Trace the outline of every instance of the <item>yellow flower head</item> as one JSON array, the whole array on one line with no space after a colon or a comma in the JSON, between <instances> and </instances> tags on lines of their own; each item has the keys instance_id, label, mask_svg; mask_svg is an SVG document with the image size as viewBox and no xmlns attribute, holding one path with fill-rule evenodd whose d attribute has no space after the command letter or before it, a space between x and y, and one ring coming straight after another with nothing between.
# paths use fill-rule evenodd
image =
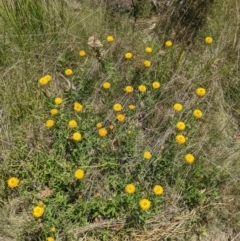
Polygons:
<instances>
[{"instance_id":1,"label":"yellow flower head","mask_svg":"<svg viewBox=\"0 0 240 241\"><path fill-rule=\"evenodd\" d=\"M177 129L183 131L181 130L185 130L186 127L184 122L180 121L178 123L177 121L176 127Z\"/></svg>"},{"instance_id":2,"label":"yellow flower head","mask_svg":"<svg viewBox=\"0 0 240 241\"><path fill-rule=\"evenodd\" d=\"M129 194L133 194L134 193L136 189L134 184L128 184L127 186L126 184L125 191Z\"/></svg>"},{"instance_id":3,"label":"yellow flower head","mask_svg":"<svg viewBox=\"0 0 240 241\"><path fill-rule=\"evenodd\" d=\"M82 139L82 135L78 132L74 132L76 133L73 133L72 138L74 141L80 141Z\"/></svg>"},{"instance_id":4,"label":"yellow flower head","mask_svg":"<svg viewBox=\"0 0 240 241\"><path fill-rule=\"evenodd\" d=\"M183 108L182 104L178 103L175 103L173 107L175 111L180 112Z\"/></svg>"},{"instance_id":5,"label":"yellow flower head","mask_svg":"<svg viewBox=\"0 0 240 241\"><path fill-rule=\"evenodd\" d=\"M78 179L82 179L83 178L85 174L83 170L81 169L77 169L74 174L75 178Z\"/></svg>"},{"instance_id":6,"label":"yellow flower head","mask_svg":"<svg viewBox=\"0 0 240 241\"><path fill-rule=\"evenodd\" d=\"M134 110L135 108L136 107L132 104L131 104L127 107L131 110Z\"/></svg>"},{"instance_id":7,"label":"yellow flower head","mask_svg":"<svg viewBox=\"0 0 240 241\"><path fill-rule=\"evenodd\" d=\"M79 52L79 56L82 57L86 56L86 52L84 50L80 50Z\"/></svg>"},{"instance_id":8,"label":"yellow flower head","mask_svg":"<svg viewBox=\"0 0 240 241\"><path fill-rule=\"evenodd\" d=\"M83 106L78 102L74 102L73 109L77 112L81 112L83 108Z\"/></svg>"},{"instance_id":9,"label":"yellow flower head","mask_svg":"<svg viewBox=\"0 0 240 241\"><path fill-rule=\"evenodd\" d=\"M131 52L127 52L125 55L126 60L127 59L131 59L133 56Z\"/></svg>"},{"instance_id":10,"label":"yellow flower head","mask_svg":"<svg viewBox=\"0 0 240 241\"><path fill-rule=\"evenodd\" d=\"M46 77L43 77L38 80L40 81L38 81L41 86L47 85L49 81L48 80Z\"/></svg>"},{"instance_id":11,"label":"yellow flower head","mask_svg":"<svg viewBox=\"0 0 240 241\"><path fill-rule=\"evenodd\" d=\"M160 83L158 81L154 81L152 84L152 88L155 89L156 89L160 88Z\"/></svg>"},{"instance_id":12,"label":"yellow flower head","mask_svg":"<svg viewBox=\"0 0 240 241\"><path fill-rule=\"evenodd\" d=\"M165 46L167 47L171 47L173 44L171 40L169 40L165 42Z\"/></svg>"},{"instance_id":13,"label":"yellow flower head","mask_svg":"<svg viewBox=\"0 0 240 241\"><path fill-rule=\"evenodd\" d=\"M189 153L185 155L184 160L185 158L186 163L191 164L194 162L195 158L192 154Z\"/></svg>"},{"instance_id":14,"label":"yellow flower head","mask_svg":"<svg viewBox=\"0 0 240 241\"><path fill-rule=\"evenodd\" d=\"M107 81L103 83L102 87L105 89L109 89L111 86L110 82Z\"/></svg>"},{"instance_id":15,"label":"yellow flower head","mask_svg":"<svg viewBox=\"0 0 240 241\"><path fill-rule=\"evenodd\" d=\"M111 124L109 127L110 130L113 130L114 128L113 124L112 126Z\"/></svg>"},{"instance_id":16,"label":"yellow flower head","mask_svg":"<svg viewBox=\"0 0 240 241\"><path fill-rule=\"evenodd\" d=\"M143 63L143 65L147 68L149 68L151 65L151 61L147 60L146 59Z\"/></svg>"},{"instance_id":17,"label":"yellow flower head","mask_svg":"<svg viewBox=\"0 0 240 241\"><path fill-rule=\"evenodd\" d=\"M206 90L207 89L203 88L200 87L196 89L196 94L201 97L205 95L206 94Z\"/></svg>"},{"instance_id":18,"label":"yellow flower head","mask_svg":"<svg viewBox=\"0 0 240 241\"><path fill-rule=\"evenodd\" d=\"M55 108L53 109L51 109L50 112L51 115L55 115L58 114L59 111Z\"/></svg>"},{"instance_id":19,"label":"yellow flower head","mask_svg":"<svg viewBox=\"0 0 240 241\"><path fill-rule=\"evenodd\" d=\"M69 76L73 74L73 73L72 69L66 69L64 73L65 73L66 76Z\"/></svg>"},{"instance_id":20,"label":"yellow flower head","mask_svg":"<svg viewBox=\"0 0 240 241\"><path fill-rule=\"evenodd\" d=\"M116 103L116 105L115 103L113 107L114 111L117 111L118 112L122 110L122 105L118 103Z\"/></svg>"},{"instance_id":21,"label":"yellow flower head","mask_svg":"<svg viewBox=\"0 0 240 241\"><path fill-rule=\"evenodd\" d=\"M193 116L198 119L199 118L201 118L203 114L201 110L197 109L196 108L193 112Z\"/></svg>"},{"instance_id":22,"label":"yellow flower head","mask_svg":"<svg viewBox=\"0 0 240 241\"><path fill-rule=\"evenodd\" d=\"M176 142L180 145L185 143L186 141L186 140L185 136L184 136L180 134L175 137Z\"/></svg>"},{"instance_id":23,"label":"yellow flower head","mask_svg":"<svg viewBox=\"0 0 240 241\"><path fill-rule=\"evenodd\" d=\"M144 159L145 159L149 160L152 156L151 152L149 151L145 151L143 155Z\"/></svg>"},{"instance_id":24,"label":"yellow flower head","mask_svg":"<svg viewBox=\"0 0 240 241\"><path fill-rule=\"evenodd\" d=\"M33 213L32 211L33 216L38 218L42 216L44 213L44 208L40 206L35 206L33 209Z\"/></svg>"},{"instance_id":25,"label":"yellow flower head","mask_svg":"<svg viewBox=\"0 0 240 241\"><path fill-rule=\"evenodd\" d=\"M49 82L52 80L52 76L48 74L43 77Z\"/></svg>"},{"instance_id":26,"label":"yellow flower head","mask_svg":"<svg viewBox=\"0 0 240 241\"><path fill-rule=\"evenodd\" d=\"M151 202L147 199L141 199L139 203L139 205L142 210L148 210L151 206Z\"/></svg>"},{"instance_id":27,"label":"yellow flower head","mask_svg":"<svg viewBox=\"0 0 240 241\"><path fill-rule=\"evenodd\" d=\"M56 228L55 227L51 227L50 231L51 229L51 232L56 232Z\"/></svg>"},{"instance_id":28,"label":"yellow flower head","mask_svg":"<svg viewBox=\"0 0 240 241\"><path fill-rule=\"evenodd\" d=\"M9 178L7 182L8 186L8 187L13 188L17 187L19 184L19 179L15 177L10 177L12 178Z\"/></svg>"},{"instance_id":29,"label":"yellow flower head","mask_svg":"<svg viewBox=\"0 0 240 241\"><path fill-rule=\"evenodd\" d=\"M160 185L155 185L153 189L153 191L155 194L156 195L162 195L163 193L163 187Z\"/></svg>"},{"instance_id":30,"label":"yellow flower head","mask_svg":"<svg viewBox=\"0 0 240 241\"><path fill-rule=\"evenodd\" d=\"M46 241L54 241L56 240L52 237L47 237Z\"/></svg>"},{"instance_id":31,"label":"yellow flower head","mask_svg":"<svg viewBox=\"0 0 240 241\"><path fill-rule=\"evenodd\" d=\"M213 38L208 36L208 37L205 38L205 43L210 44L213 42Z\"/></svg>"},{"instance_id":32,"label":"yellow flower head","mask_svg":"<svg viewBox=\"0 0 240 241\"><path fill-rule=\"evenodd\" d=\"M150 47L146 47L145 50L146 53L152 53L152 48Z\"/></svg>"},{"instance_id":33,"label":"yellow flower head","mask_svg":"<svg viewBox=\"0 0 240 241\"><path fill-rule=\"evenodd\" d=\"M99 136L104 137L108 134L107 129L105 128L100 128L98 131Z\"/></svg>"},{"instance_id":34,"label":"yellow flower head","mask_svg":"<svg viewBox=\"0 0 240 241\"><path fill-rule=\"evenodd\" d=\"M123 122L125 120L125 116L122 114L118 114L116 118L119 122Z\"/></svg>"},{"instance_id":35,"label":"yellow flower head","mask_svg":"<svg viewBox=\"0 0 240 241\"><path fill-rule=\"evenodd\" d=\"M124 90L126 91L124 92L131 93L132 93L134 89L133 88L132 86L126 86Z\"/></svg>"},{"instance_id":36,"label":"yellow flower head","mask_svg":"<svg viewBox=\"0 0 240 241\"><path fill-rule=\"evenodd\" d=\"M99 121L96 125L97 128L101 128L102 127L102 123L100 122Z\"/></svg>"},{"instance_id":37,"label":"yellow flower head","mask_svg":"<svg viewBox=\"0 0 240 241\"><path fill-rule=\"evenodd\" d=\"M113 36L108 36L107 39L108 42L113 42L114 40Z\"/></svg>"},{"instance_id":38,"label":"yellow flower head","mask_svg":"<svg viewBox=\"0 0 240 241\"><path fill-rule=\"evenodd\" d=\"M46 205L42 202L44 201L39 201L38 204L38 206L43 207Z\"/></svg>"},{"instance_id":39,"label":"yellow flower head","mask_svg":"<svg viewBox=\"0 0 240 241\"><path fill-rule=\"evenodd\" d=\"M68 127L70 128L74 128L77 127L77 122L74 120L70 120L68 123Z\"/></svg>"},{"instance_id":40,"label":"yellow flower head","mask_svg":"<svg viewBox=\"0 0 240 241\"><path fill-rule=\"evenodd\" d=\"M133 132L130 130L128 130L127 133L129 135Z\"/></svg>"},{"instance_id":41,"label":"yellow flower head","mask_svg":"<svg viewBox=\"0 0 240 241\"><path fill-rule=\"evenodd\" d=\"M144 93L142 92L146 92L146 90L147 90L145 85L142 85L138 86L138 88L139 92Z\"/></svg>"},{"instance_id":42,"label":"yellow flower head","mask_svg":"<svg viewBox=\"0 0 240 241\"><path fill-rule=\"evenodd\" d=\"M46 126L46 127L50 128L54 126L55 123L54 120L50 119L48 120L47 120L45 124Z\"/></svg>"},{"instance_id":43,"label":"yellow flower head","mask_svg":"<svg viewBox=\"0 0 240 241\"><path fill-rule=\"evenodd\" d=\"M62 98L58 97L57 96L54 100L55 104L59 105L62 104L63 101Z\"/></svg>"}]
</instances>

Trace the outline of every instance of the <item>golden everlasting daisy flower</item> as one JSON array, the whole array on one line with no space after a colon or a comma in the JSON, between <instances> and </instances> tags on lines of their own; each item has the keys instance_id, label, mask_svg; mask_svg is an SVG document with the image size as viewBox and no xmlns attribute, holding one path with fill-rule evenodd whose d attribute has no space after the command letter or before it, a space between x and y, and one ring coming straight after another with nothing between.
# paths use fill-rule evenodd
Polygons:
<instances>
[{"instance_id":1,"label":"golden everlasting daisy flower","mask_svg":"<svg viewBox=\"0 0 240 241\"><path fill-rule=\"evenodd\" d=\"M186 126L184 122L180 121L178 123L177 121L176 127L177 129L183 131L181 130L185 130Z\"/></svg>"},{"instance_id":2,"label":"golden everlasting daisy flower","mask_svg":"<svg viewBox=\"0 0 240 241\"><path fill-rule=\"evenodd\" d=\"M182 104L178 103L175 103L173 107L175 111L180 112L183 108Z\"/></svg>"},{"instance_id":3,"label":"golden everlasting daisy flower","mask_svg":"<svg viewBox=\"0 0 240 241\"><path fill-rule=\"evenodd\" d=\"M46 126L46 127L50 128L54 126L55 123L54 120L50 119L48 120L47 120L45 124Z\"/></svg>"},{"instance_id":4,"label":"golden everlasting daisy flower","mask_svg":"<svg viewBox=\"0 0 240 241\"><path fill-rule=\"evenodd\" d=\"M152 156L151 152L149 151L145 151L143 155L144 159L145 159L149 160Z\"/></svg>"},{"instance_id":5,"label":"golden everlasting daisy flower","mask_svg":"<svg viewBox=\"0 0 240 241\"><path fill-rule=\"evenodd\" d=\"M129 135L133 132L130 130L128 130L127 133Z\"/></svg>"},{"instance_id":6,"label":"golden everlasting daisy flower","mask_svg":"<svg viewBox=\"0 0 240 241\"><path fill-rule=\"evenodd\" d=\"M56 228L55 227L51 227L50 231L51 229L51 232L56 232Z\"/></svg>"},{"instance_id":7,"label":"golden everlasting daisy flower","mask_svg":"<svg viewBox=\"0 0 240 241\"><path fill-rule=\"evenodd\" d=\"M198 119L201 118L203 114L201 110L197 109L196 108L193 112L193 116Z\"/></svg>"},{"instance_id":8,"label":"golden everlasting daisy flower","mask_svg":"<svg viewBox=\"0 0 240 241\"><path fill-rule=\"evenodd\" d=\"M52 80L52 76L48 74L43 77L49 82Z\"/></svg>"},{"instance_id":9,"label":"golden everlasting daisy flower","mask_svg":"<svg viewBox=\"0 0 240 241\"><path fill-rule=\"evenodd\" d=\"M108 42L113 42L114 40L113 36L108 36L107 39Z\"/></svg>"},{"instance_id":10,"label":"golden everlasting daisy flower","mask_svg":"<svg viewBox=\"0 0 240 241\"><path fill-rule=\"evenodd\" d=\"M48 80L47 78L43 77L38 80L40 81L38 81L41 86L47 85L49 81Z\"/></svg>"},{"instance_id":11,"label":"golden everlasting daisy flower","mask_svg":"<svg viewBox=\"0 0 240 241\"><path fill-rule=\"evenodd\" d=\"M154 81L152 84L152 88L155 89L156 89L160 88L160 83L158 81Z\"/></svg>"},{"instance_id":12,"label":"golden everlasting daisy flower","mask_svg":"<svg viewBox=\"0 0 240 241\"><path fill-rule=\"evenodd\" d=\"M82 179L83 178L85 174L83 170L81 169L77 169L74 174L75 178L78 179Z\"/></svg>"},{"instance_id":13,"label":"golden everlasting daisy flower","mask_svg":"<svg viewBox=\"0 0 240 241\"><path fill-rule=\"evenodd\" d=\"M98 131L99 136L104 137L108 134L107 129L105 128L100 128Z\"/></svg>"},{"instance_id":14,"label":"golden everlasting daisy flower","mask_svg":"<svg viewBox=\"0 0 240 241\"><path fill-rule=\"evenodd\" d=\"M151 203L148 199L144 198L145 199L141 199L139 203L140 208L143 210L147 210L151 207Z\"/></svg>"},{"instance_id":15,"label":"golden everlasting daisy flower","mask_svg":"<svg viewBox=\"0 0 240 241\"><path fill-rule=\"evenodd\" d=\"M72 69L66 69L64 73L65 73L66 76L69 76L73 74L73 73Z\"/></svg>"},{"instance_id":16,"label":"golden everlasting daisy flower","mask_svg":"<svg viewBox=\"0 0 240 241\"><path fill-rule=\"evenodd\" d=\"M109 89L111 86L110 82L107 81L103 83L102 87L105 89Z\"/></svg>"},{"instance_id":17,"label":"golden everlasting daisy flower","mask_svg":"<svg viewBox=\"0 0 240 241\"><path fill-rule=\"evenodd\" d=\"M206 93L206 89L201 87L200 87L196 89L196 94L201 97L205 95Z\"/></svg>"},{"instance_id":18,"label":"golden everlasting daisy flower","mask_svg":"<svg viewBox=\"0 0 240 241\"><path fill-rule=\"evenodd\" d=\"M186 140L185 136L184 136L180 134L175 137L176 142L180 145L185 143L186 141Z\"/></svg>"},{"instance_id":19,"label":"golden everlasting daisy flower","mask_svg":"<svg viewBox=\"0 0 240 241\"><path fill-rule=\"evenodd\" d=\"M8 186L8 187L13 188L17 187L19 184L19 179L15 177L10 177L12 178L9 178L7 182Z\"/></svg>"},{"instance_id":20,"label":"golden everlasting daisy flower","mask_svg":"<svg viewBox=\"0 0 240 241\"><path fill-rule=\"evenodd\" d=\"M122 114L118 114L116 118L119 122L123 122L125 120L125 116Z\"/></svg>"},{"instance_id":21,"label":"golden everlasting daisy flower","mask_svg":"<svg viewBox=\"0 0 240 241\"><path fill-rule=\"evenodd\" d=\"M126 91L124 92L131 93L132 93L134 89L133 88L132 86L126 86L124 90Z\"/></svg>"},{"instance_id":22,"label":"golden everlasting daisy flower","mask_svg":"<svg viewBox=\"0 0 240 241\"><path fill-rule=\"evenodd\" d=\"M80 50L79 52L79 56L82 57L86 56L86 52L84 50Z\"/></svg>"},{"instance_id":23,"label":"golden everlasting daisy flower","mask_svg":"<svg viewBox=\"0 0 240 241\"><path fill-rule=\"evenodd\" d=\"M77 127L77 122L74 120L70 120L68 123L68 127L70 128L74 128Z\"/></svg>"},{"instance_id":24,"label":"golden everlasting daisy flower","mask_svg":"<svg viewBox=\"0 0 240 241\"><path fill-rule=\"evenodd\" d=\"M100 122L99 121L96 125L97 128L101 128L102 127L102 123Z\"/></svg>"},{"instance_id":25,"label":"golden everlasting daisy flower","mask_svg":"<svg viewBox=\"0 0 240 241\"><path fill-rule=\"evenodd\" d=\"M147 68L149 68L151 65L151 61L147 60L146 59L143 63L143 65Z\"/></svg>"},{"instance_id":26,"label":"golden everlasting daisy flower","mask_svg":"<svg viewBox=\"0 0 240 241\"><path fill-rule=\"evenodd\" d=\"M75 141L80 141L82 138L81 134L79 132L75 132L74 134L73 132L72 139Z\"/></svg>"},{"instance_id":27,"label":"golden everlasting daisy flower","mask_svg":"<svg viewBox=\"0 0 240 241\"><path fill-rule=\"evenodd\" d=\"M138 86L138 88L139 92L144 93L142 92L146 92L146 90L147 90L145 85L142 85Z\"/></svg>"},{"instance_id":28,"label":"golden everlasting daisy flower","mask_svg":"<svg viewBox=\"0 0 240 241\"><path fill-rule=\"evenodd\" d=\"M113 124L112 126L111 124L109 127L110 130L113 130L114 128Z\"/></svg>"},{"instance_id":29,"label":"golden everlasting daisy flower","mask_svg":"<svg viewBox=\"0 0 240 241\"><path fill-rule=\"evenodd\" d=\"M51 115L55 115L58 114L59 111L55 108L53 109L51 109L50 112Z\"/></svg>"},{"instance_id":30,"label":"golden everlasting daisy flower","mask_svg":"<svg viewBox=\"0 0 240 241\"><path fill-rule=\"evenodd\" d=\"M152 48L150 47L146 47L145 50L146 53L152 53Z\"/></svg>"},{"instance_id":31,"label":"golden everlasting daisy flower","mask_svg":"<svg viewBox=\"0 0 240 241\"><path fill-rule=\"evenodd\" d=\"M126 184L125 191L129 194L133 194L134 193L136 189L134 184L128 184L127 186Z\"/></svg>"},{"instance_id":32,"label":"golden everlasting daisy flower","mask_svg":"<svg viewBox=\"0 0 240 241\"><path fill-rule=\"evenodd\" d=\"M191 164L194 162L195 158L192 154L188 153L189 154L186 154L184 158L186 163Z\"/></svg>"},{"instance_id":33,"label":"golden everlasting daisy flower","mask_svg":"<svg viewBox=\"0 0 240 241\"><path fill-rule=\"evenodd\" d=\"M63 101L62 98L58 97L57 96L54 100L55 104L59 105L62 104Z\"/></svg>"},{"instance_id":34,"label":"golden everlasting daisy flower","mask_svg":"<svg viewBox=\"0 0 240 241\"><path fill-rule=\"evenodd\" d=\"M35 206L33 209L33 213L32 211L33 216L38 218L42 216L44 213L44 208L40 206Z\"/></svg>"},{"instance_id":35,"label":"golden everlasting daisy flower","mask_svg":"<svg viewBox=\"0 0 240 241\"><path fill-rule=\"evenodd\" d=\"M73 109L77 112L81 112L83 108L83 106L78 102L74 102Z\"/></svg>"},{"instance_id":36,"label":"golden everlasting daisy flower","mask_svg":"<svg viewBox=\"0 0 240 241\"><path fill-rule=\"evenodd\" d=\"M165 46L167 47L171 47L173 44L173 42L169 40L165 42Z\"/></svg>"},{"instance_id":37,"label":"golden everlasting daisy flower","mask_svg":"<svg viewBox=\"0 0 240 241\"><path fill-rule=\"evenodd\" d=\"M136 107L132 104L131 104L127 107L131 110L134 110L135 108Z\"/></svg>"},{"instance_id":38,"label":"golden everlasting daisy flower","mask_svg":"<svg viewBox=\"0 0 240 241\"><path fill-rule=\"evenodd\" d=\"M47 237L46 241L54 241L56 240L52 237Z\"/></svg>"},{"instance_id":39,"label":"golden everlasting daisy flower","mask_svg":"<svg viewBox=\"0 0 240 241\"><path fill-rule=\"evenodd\" d=\"M205 43L210 44L213 42L213 38L208 36L208 37L205 38Z\"/></svg>"},{"instance_id":40,"label":"golden everlasting daisy flower","mask_svg":"<svg viewBox=\"0 0 240 241\"><path fill-rule=\"evenodd\" d=\"M116 103L116 105L115 103L113 107L114 111L118 112L122 110L122 105L118 103Z\"/></svg>"},{"instance_id":41,"label":"golden everlasting daisy flower","mask_svg":"<svg viewBox=\"0 0 240 241\"><path fill-rule=\"evenodd\" d=\"M133 56L131 52L127 52L125 55L126 60L127 59L131 59Z\"/></svg>"},{"instance_id":42,"label":"golden everlasting daisy flower","mask_svg":"<svg viewBox=\"0 0 240 241\"><path fill-rule=\"evenodd\" d=\"M153 189L153 191L155 194L156 195L162 195L163 193L163 187L160 185L155 185Z\"/></svg>"}]
</instances>

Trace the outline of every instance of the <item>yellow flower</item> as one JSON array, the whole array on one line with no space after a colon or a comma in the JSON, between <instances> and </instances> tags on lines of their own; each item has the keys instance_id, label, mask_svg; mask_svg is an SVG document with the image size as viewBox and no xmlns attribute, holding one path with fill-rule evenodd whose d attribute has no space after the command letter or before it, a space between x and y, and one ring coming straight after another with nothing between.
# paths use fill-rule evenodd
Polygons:
<instances>
[{"instance_id":1,"label":"yellow flower","mask_svg":"<svg viewBox=\"0 0 240 241\"><path fill-rule=\"evenodd\" d=\"M149 151L145 151L143 155L144 159L145 159L149 160L152 156L151 152Z\"/></svg>"},{"instance_id":2,"label":"yellow flower","mask_svg":"<svg viewBox=\"0 0 240 241\"><path fill-rule=\"evenodd\" d=\"M132 86L126 86L124 90L126 91L124 92L131 93L132 93L134 89L133 88Z\"/></svg>"},{"instance_id":3,"label":"yellow flower","mask_svg":"<svg viewBox=\"0 0 240 241\"><path fill-rule=\"evenodd\" d=\"M52 80L52 76L48 74L43 77L49 82Z\"/></svg>"},{"instance_id":4,"label":"yellow flower","mask_svg":"<svg viewBox=\"0 0 240 241\"><path fill-rule=\"evenodd\" d=\"M184 122L180 121L178 123L177 121L176 128L179 130L184 130L186 127Z\"/></svg>"},{"instance_id":5,"label":"yellow flower","mask_svg":"<svg viewBox=\"0 0 240 241\"><path fill-rule=\"evenodd\" d=\"M152 48L150 47L146 47L145 50L146 53L152 53Z\"/></svg>"},{"instance_id":6,"label":"yellow flower","mask_svg":"<svg viewBox=\"0 0 240 241\"><path fill-rule=\"evenodd\" d=\"M54 120L50 119L48 120L47 120L45 124L46 126L46 127L50 128L54 126L55 123Z\"/></svg>"},{"instance_id":7,"label":"yellow flower","mask_svg":"<svg viewBox=\"0 0 240 241\"><path fill-rule=\"evenodd\" d=\"M147 199L141 199L139 203L140 206L142 210L148 210L150 208L151 204L151 202Z\"/></svg>"},{"instance_id":8,"label":"yellow flower","mask_svg":"<svg viewBox=\"0 0 240 241\"><path fill-rule=\"evenodd\" d=\"M55 108L50 110L51 115L55 115L58 114L59 111Z\"/></svg>"},{"instance_id":9,"label":"yellow flower","mask_svg":"<svg viewBox=\"0 0 240 241\"><path fill-rule=\"evenodd\" d=\"M183 108L182 104L178 103L175 103L173 107L175 111L180 112Z\"/></svg>"},{"instance_id":10,"label":"yellow flower","mask_svg":"<svg viewBox=\"0 0 240 241\"><path fill-rule=\"evenodd\" d=\"M51 227L50 231L51 229L51 232L56 232L56 228L55 227Z\"/></svg>"},{"instance_id":11,"label":"yellow flower","mask_svg":"<svg viewBox=\"0 0 240 241\"><path fill-rule=\"evenodd\" d=\"M98 131L99 136L104 137L108 134L107 129L105 128L100 128Z\"/></svg>"},{"instance_id":12,"label":"yellow flower","mask_svg":"<svg viewBox=\"0 0 240 241\"><path fill-rule=\"evenodd\" d=\"M184 136L180 134L175 137L176 142L180 145L180 144L184 144L186 141L186 140L185 136Z\"/></svg>"},{"instance_id":13,"label":"yellow flower","mask_svg":"<svg viewBox=\"0 0 240 241\"><path fill-rule=\"evenodd\" d=\"M102 86L103 86L104 89L108 89L112 86L111 85L107 80L106 82L104 82Z\"/></svg>"},{"instance_id":14,"label":"yellow flower","mask_svg":"<svg viewBox=\"0 0 240 241\"><path fill-rule=\"evenodd\" d=\"M125 120L125 116L122 114L118 114L117 117L116 117L119 122L123 122Z\"/></svg>"},{"instance_id":15,"label":"yellow flower","mask_svg":"<svg viewBox=\"0 0 240 241\"><path fill-rule=\"evenodd\" d=\"M83 108L83 106L78 102L74 102L73 109L77 112L81 112Z\"/></svg>"},{"instance_id":16,"label":"yellow flower","mask_svg":"<svg viewBox=\"0 0 240 241\"><path fill-rule=\"evenodd\" d=\"M151 65L151 61L147 60L146 59L143 63L146 68L150 67Z\"/></svg>"},{"instance_id":17,"label":"yellow flower","mask_svg":"<svg viewBox=\"0 0 240 241\"><path fill-rule=\"evenodd\" d=\"M113 109L118 112L119 111L123 110L122 109L122 105L118 103L116 103L115 105L114 103Z\"/></svg>"},{"instance_id":18,"label":"yellow flower","mask_svg":"<svg viewBox=\"0 0 240 241\"><path fill-rule=\"evenodd\" d=\"M108 42L113 42L114 40L113 36L108 36L107 39Z\"/></svg>"},{"instance_id":19,"label":"yellow flower","mask_svg":"<svg viewBox=\"0 0 240 241\"><path fill-rule=\"evenodd\" d=\"M85 174L83 170L81 169L77 169L74 174L75 178L78 179L82 179L83 178Z\"/></svg>"},{"instance_id":20,"label":"yellow flower","mask_svg":"<svg viewBox=\"0 0 240 241\"><path fill-rule=\"evenodd\" d=\"M33 216L38 218L42 216L44 213L44 208L40 206L35 206L33 209L33 213L32 211Z\"/></svg>"},{"instance_id":21,"label":"yellow flower","mask_svg":"<svg viewBox=\"0 0 240 241\"><path fill-rule=\"evenodd\" d=\"M153 192L156 194L154 195L159 195L163 194L163 187L160 185L155 185L153 189Z\"/></svg>"},{"instance_id":22,"label":"yellow flower","mask_svg":"<svg viewBox=\"0 0 240 241\"><path fill-rule=\"evenodd\" d=\"M69 76L73 74L73 73L72 69L66 69L64 73L65 73L66 76Z\"/></svg>"},{"instance_id":23,"label":"yellow flower","mask_svg":"<svg viewBox=\"0 0 240 241\"><path fill-rule=\"evenodd\" d=\"M113 130L114 128L113 124L112 126L111 124L109 127L110 130Z\"/></svg>"},{"instance_id":24,"label":"yellow flower","mask_svg":"<svg viewBox=\"0 0 240 241\"><path fill-rule=\"evenodd\" d=\"M189 153L185 155L184 160L185 158L186 163L191 164L194 162L195 158L192 154Z\"/></svg>"},{"instance_id":25,"label":"yellow flower","mask_svg":"<svg viewBox=\"0 0 240 241\"><path fill-rule=\"evenodd\" d=\"M167 47L171 47L173 44L171 40L169 40L165 42L165 46Z\"/></svg>"},{"instance_id":26,"label":"yellow flower","mask_svg":"<svg viewBox=\"0 0 240 241\"><path fill-rule=\"evenodd\" d=\"M81 134L79 132L75 132L74 134L73 132L72 139L75 141L80 141L82 138Z\"/></svg>"},{"instance_id":27,"label":"yellow flower","mask_svg":"<svg viewBox=\"0 0 240 241\"><path fill-rule=\"evenodd\" d=\"M100 122L99 121L96 125L97 128L101 128L102 127L102 123Z\"/></svg>"},{"instance_id":28,"label":"yellow flower","mask_svg":"<svg viewBox=\"0 0 240 241\"><path fill-rule=\"evenodd\" d=\"M40 81L38 81L41 86L47 85L49 81L48 80L47 78L43 77L38 80Z\"/></svg>"},{"instance_id":29,"label":"yellow flower","mask_svg":"<svg viewBox=\"0 0 240 241\"><path fill-rule=\"evenodd\" d=\"M197 118L201 118L203 114L201 110L197 109L196 108L193 112L193 116Z\"/></svg>"},{"instance_id":30,"label":"yellow flower","mask_svg":"<svg viewBox=\"0 0 240 241\"><path fill-rule=\"evenodd\" d=\"M160 88L160 83L158 81L154 81L152 84L153 89L157 89Z\"/></svg>"},{"instance_id":31,"label":"yellow flower","mask_svg":"<svg viewBox=\"0 0 240 241\"><path fill-rule=\"evenodd\" d=\"M127 59L131 59L133 56L131 52L127 52L125 55L126 60Z\"/></svg>"},{"instance_id":32,"label":"yellow flower","mask_svg":"<svg viewBox=\"0 0 240 241\"><path fill-rule=\"evenodd\" d=\"M129 135L133 132L130 130L128 130L127 133Z\"/></svg>"},{"instance_id":33,"label":"yellow flower","mask_svg":"<svg viewBox=\"0 0 240 241\"><path fill-rule=\"evenodd\" d=\"M55 104L59 105L62 104L63 101L62 98L58 97L56 97L54 101L55 103Z\"/></svg>"},{"instance_id":34,"label":"yellow flower","mask_svg":"<svg viewBox=\"0 0 240 241\"><path fill-rule=\"evenodd\" d=\"M56 240L52 237L47 237L46 241L54 241Z\"/></svg>"},{"instance_id":35,"label":"yellow flower","mask_svg":"<svg viewBox=\"0 0 240 241\"><path fill-rule=\"evenodd\" d=\"M73 128L77 127L77 122L74 120L70 120L68 123L69 128Z\"/></svg>"},{"instance_id":36,"label":"yellow flower","mask_svg":"<svg viewBox=\"0 0 240 241\"><path fill-rule=\"evenodd\" d=\"M138 88L139 92L143 92L141 93L146 92L146 90L147 90L145 85L142 85L138 86Z\"/></svg>"},{"instance_id":37,"label":"yellow flower","mask_svg":"<svg viewBox=\"0 0 240 241\"><path fill-rule=\"evenodd\" d=\"M203 88L200 87L196 89L196 93L197 95L202 97L203 96L206 94L206 90L207 89Z\"/></svg>"},{"instance_id":38,"label":"yellow flower","mask_svg":"<svg viewBox=\"0 0 240 241\"><path fill-rule=\"evenodd\" d=\"M127 107L131 110L135 109L135 106L132 104L131 104Z\"/></svg>"},{"instance_id":39,"label":"yellow flower","mask_svg":"<svg viewBox=\"0 0 240 241\"><path fill-rule=\"evenodd\" d=\"M210 44L213 42L213 38L211 37L206 37L205 39L205 43Z\"/></svg>"},{"instance_id":40,"label":"yellow flower","mask_svg":"<svg viewBox=\"0 0 240 241\"><path fill-rule=\"evenodd\" d=\"M38 206L43 207L45 206L43 202L41 201L39 201L38 204Z\"/></svg>"},{"instance_id":41,"label":"yellow flower","mask_svg":"<svg viewBox=\"0 0 240 241\"><path fill-rule=\"evenodd\" d=\"M126 184L125 191L129 194L133 194L134 193L136 189L134 184L128 184L127 186Z\"/></svg>"},{"instance_id":42,"label":"yellow flower","mask_svg":"<svg viewBox=\"0 0 240 241\"><path fill-rule=\"evenodd\" d=\"M82 57L86 56L86 52L84 50L80 50L79 52L79 56Z\"/></svg>"},{"instance_id":43,"label":"yellow flower","mask_svg":"<svg viewBox=\"0 0 240 241\"><path fill-rule=\"evenodd\" d=\"M10 177L12 178L9 178L7 182L8 186L8 187L13 188L17 187L19 184L19 179L15 177Z\"/></svg>"}]
</instances>

